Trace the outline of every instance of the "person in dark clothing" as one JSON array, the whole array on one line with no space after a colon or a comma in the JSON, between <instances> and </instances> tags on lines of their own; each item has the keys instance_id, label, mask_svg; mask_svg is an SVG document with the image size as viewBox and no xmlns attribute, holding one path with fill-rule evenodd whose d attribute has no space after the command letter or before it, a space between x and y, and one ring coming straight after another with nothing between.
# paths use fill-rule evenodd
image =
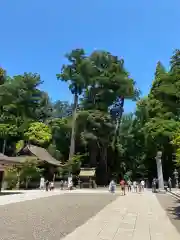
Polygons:
<instances>
[{"instance_id":1,"label":"person in dark clothing","mask_svg":"<svg viewBox=\"0 0 180 240\"><path fill-rule=\"evenodd\" d=\"M152 182L152 192L155 193L156 191L156 186L157 182L155 177Z\"/></svg>"},{"instance_id":2,"label":"person in dark clothing","mask_svg":"<svg viewBox=\"0 0 180 240\"><path fill-rule=\"evenodd\" d=\"M46 186L46 191L50 190L49 189L49 180L46 180L45 184Z\"/></svg>"},{"instance_id":3,"label":"person in dark clothing","mask_svg":"<svg viewBox=\"0 0 180 240\"><path fill-rule=\"evenodd\" d=\"M171 191L172 187L172 181L171 177L169 177L168 182L169 191Z\"/></svg>"},{"instance_id":4,"label":"person in dark clothing","mask_svg":"<svg viewBox=\"0 0 180 240\"><path fill-rule=\"evenodd\" d=\"M168 181L164 181L164 189L167 193L168 187Z\"/></svg>"}]
</instances>

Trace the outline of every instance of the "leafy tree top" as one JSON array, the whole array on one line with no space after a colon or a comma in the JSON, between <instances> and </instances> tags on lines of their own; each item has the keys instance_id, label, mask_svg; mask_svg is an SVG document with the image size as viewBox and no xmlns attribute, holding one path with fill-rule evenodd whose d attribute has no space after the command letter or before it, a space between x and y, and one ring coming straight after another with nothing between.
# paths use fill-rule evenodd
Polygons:
<instances>
[{"instance_id":1,"label":"leafy tree top","mask_svg":"<svg viewBox=\"0 0 180 240\"><path fill-rule=\"evenodd\" d=\"M116 101L117 97L121 97L133 99L137 98L139 96L139 92L135 85L134 80L130 78L129 73L125 70L124 65L124 60L112 55L111 53L103 51L96 51L91 54L89 58L93 66L91 74L91 85L86 90L82 104L86 109L93 109L95 108L99 110L107 111L108 107L112 105Z\"/></svg>"},{"instance_id":2,"label":"leafy tree top","mask_svg":"<svg viewBox=\"0 0 180 240\"><path fill-rule=\"evenodd\" d=\"M173 56L171 57L170 66L171 64L170 72L179 72L180 74L180 50L178 49L177 48L174 52Z\"/></svg>"},{"instance_id":3,"label":"leafy tree top","mask_svg":"<svg viewBox=\"0 0 180 240\"><path fill-rule=\"evenodd\" d=\"M2 68L0 66L0 85L4 84L6 77L6 71Z\"/></svg>"},{"instance_id":4,"label":"leafy tree top","mask_svg":"<svg viewBox=\"0 0 180 240\"><path fill-rule=\"evenodd\" d=\"M49 143L52 138L51 130L46 124L39 122L33 122L35 123L31 123L27 131L24 135L27 140L32 143L39 145L43 145Z\"/></svg>"},{"instance_id":5,"label":"leafy tree top","mask_svg":"<svg viewBox=\"0 0 180 240\"><path fill-rule=\"evenodd\" d=\"M61 71L61 73L56 75L57 77L57 79L67 82L69 82L69 89L71 90L72 94L82 94L83 90L88 86L89 82L90 66L90 62L88 58L86 57L85 52L83 49L76 49L74 50L73 50L69 53L65 55L69 63L67 65L63 65Z\"/></svg>"},{"instance_id":6,"label":"leafy tree top","mask_svg":"<svg viewBox=\"0 0 180 240\"><path fill-rule=\"evenodd\" d=\"M155 77L155 78L152 84L151 93L152 95L154 91L159 87L161 83L161 79L162 75L166 73L166 71L164 67L160 61L159 60L156 66Z\"/></svg>"}]
</instances>

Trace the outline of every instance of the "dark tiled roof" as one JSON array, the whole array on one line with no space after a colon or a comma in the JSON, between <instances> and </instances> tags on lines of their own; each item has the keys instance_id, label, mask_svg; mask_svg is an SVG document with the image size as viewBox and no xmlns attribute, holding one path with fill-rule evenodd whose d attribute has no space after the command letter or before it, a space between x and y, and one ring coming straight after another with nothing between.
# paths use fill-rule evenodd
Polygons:
<instances>
[{"instance_id":1,"label":"dark tiled roof","mask_svg":"<svg viewBox=\"0 0 180 240\"><path fill-rule=\"evenodd\" d=\"M8 157L8 161L12 162L13 163L23 163L27 161L28 158L30 161L31 157L33 161L34 157L24 156L17 156L15 157Z\"/></svg>"},{"instance_id":2,"label":"dark tiled roof","mask_svg":"<svg viewBox=\"0 0 180 240\"><path fill-rule=\"evenodd\" d=\"M57 160L50 155L46 149L37 146L31 145L27 145L24 150L27 154L27 150L33 155L39 159L40 161L44 161L50 164L57 166L62 166L62 164ZM26 160L31 158L34 159L34 157L27 156L23 156L9 157L1 153L0 154L0 161L3 161L11 163L24 163Z\"/></svg>"},{"instance_id":3,"label":"dark tiled roof","mask_svg":"<svg viewBox=\"0 0 180 240\"><path fill-rule=\"evenodd\" d=\"M9 163L7 162L12 163L22 163L26 161L27 157L29 158L29 156L21 156L13 157L9 157L1 153L0 154L0 161L3 161Z\"/></svg>"},{"instance_id":4,"label":"dark tiled roof","mask_svg":"<svg viewBox=\"0 0 180 240\"><path fill-rule=\"evenodd\" d=\"M3 161L9 161L8 156L4 155L5 154L0 153L0 160Z\"/></svg>"},{"instance_id":5,"label":"dark tiled roof","mask_svg":"<svg viewBox=\"0 0 180 240\"><path fill-rule=\"evenodd\" d=\"M57 166L61 166L61 165L60 161L57 160L50 155L47 150L41 147L36 146L32 145L27 145L26 148L27 149L35 156L40 160L43 161L45 161L50 164Z\"/></svg>"}]
</instances>

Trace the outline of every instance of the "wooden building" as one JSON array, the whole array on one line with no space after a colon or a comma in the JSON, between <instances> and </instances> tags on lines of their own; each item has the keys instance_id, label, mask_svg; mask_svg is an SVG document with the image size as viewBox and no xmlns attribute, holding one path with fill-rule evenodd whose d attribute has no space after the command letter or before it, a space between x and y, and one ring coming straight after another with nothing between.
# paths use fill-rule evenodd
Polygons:
<instances>
[{"instance_id":1,"label":"wooden building","mask_svg":"<svg viewBox=\"0 0 180 240\"><path fill-rule=\"evenodd\" d=\"M32 159L36 159L38 161L39 167L41 167L45 169L44 175L45 173L45 178L51 181L53 177L57 167L61 166L61 163L50 155L47 150L41 147L36 146L32 145L27 145L19 151L18 156L14 157L9 157L0 153L0 190L2 186L3 177L5 168L9 166L18 165L20 165L24 163L27 159L28 158L29 160L32 156Z\"/></svg>"},{"instance_id":2,"label":"wooden building","mask_svg":"<svg viewBox=\"0 0 180 240\"><path fill-rule=\"evenodd\" d=\"M79 178L80 184L79 182L80 188L86 187L89 188L96 188L95 176L96 170L95 168L81 168L79 176Z\"/></svg>"}]
</instances>

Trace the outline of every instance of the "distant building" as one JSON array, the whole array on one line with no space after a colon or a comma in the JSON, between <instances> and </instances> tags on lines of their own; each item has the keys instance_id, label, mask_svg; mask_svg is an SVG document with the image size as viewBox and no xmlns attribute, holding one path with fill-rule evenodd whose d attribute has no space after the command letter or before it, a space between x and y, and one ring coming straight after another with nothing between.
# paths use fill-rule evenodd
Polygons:
<instances>
[{"instance_id":1,"label":"distant building","mask_svg":"<svg viewBox=\"0 0 180 240\"><path fill-rule=\"evenodd\" d=\"M41 147L36 146L32 145L27 145L19 151L18 156L14 157L9 157L1 153L0 154L0 190L1 190L3 179L4 172L7 166L20 165L24 163L27 159L28 158L29 160L32 156L32 159L37 159L38 162L40 167L42 167L46 166L46 175L45 177L49 179L47 180L52 180L56 167L62 166L61 165L61 163L50 155L47 150Z\"/></svg>"}]
</instances>

